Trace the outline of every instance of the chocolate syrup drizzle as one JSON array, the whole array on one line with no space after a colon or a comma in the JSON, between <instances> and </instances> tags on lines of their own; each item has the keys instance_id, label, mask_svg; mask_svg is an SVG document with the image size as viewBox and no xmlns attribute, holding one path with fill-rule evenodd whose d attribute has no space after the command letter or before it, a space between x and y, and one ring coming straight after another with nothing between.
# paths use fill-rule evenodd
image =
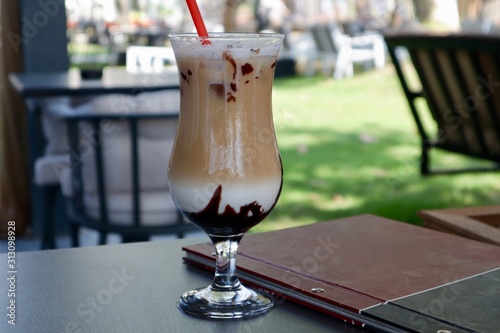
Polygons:
<instances>
[{"instance_id":1,"label":"chocolate syrup drizzle","mask_svg":"<svg viewBox=\"0 0 500 333\"><path fill-rule=\"evenodd\" d=\"M225 51L223 54L223 59L229 62L233 68L233 72L232 77L234 81L237 76L237 64L234 58L229 52ZM222 83L211 83L209 87L216 95L220 97L224 97L224 93L226 89ZM254 70L253 66L250 63L246 63L240 67L242 76L250 75ZM187 74L180 72L181 78L186 81L190 85L190 79L193 74L189 68ZM232 102L236 102L236 96L232 93L228 91L226 101L228 103ZM234 93L238 93L238 85L234 82L230 82L230 88ZM252 49L252 53L253 52L257 54L260 52L260 49ZM276 62L271 65L271 69L274 69ZM245 84L247 84L251 81L246 79ZM255 76L254 79L259 79L259 76ZM183 91L181 86L181 95L183 95ZM264 72L261 69L260 73Z\"/></svg>"},{"instance_id":2,"label":"chocolate syrup drizzle","mask_svg":"<svg viewBox=\"0 0 500 333\"><path fill-rule=\"evenodd\" d=\"M270 212L272 208L265 212L260 204L256 201L250 203L240 207L239 212L229 205L225 206L223 213L219 213L219 209L222 197L222 185L219 185L215 191L211 199L205 208L199 212L193 213L182 211L183 215L210 235L227 236L241 234L246 232L251 228L263 220ZM273 205L274 206L278 198Z\"/></svg>"},{"instance_id":3,"label":"chocolate syrup drizzle","mask_svg":"<svg viewBox=\"0 0 500 333\"><path fill-rule=\"evenodd\" d=\"M226 51L224 52L223 53L223 58L231 64L233 68L233 80L237 79L236 78L237 70L237 66L236 62L232 56L231 55L231 54Z\"/></svg>"}]
</instances>

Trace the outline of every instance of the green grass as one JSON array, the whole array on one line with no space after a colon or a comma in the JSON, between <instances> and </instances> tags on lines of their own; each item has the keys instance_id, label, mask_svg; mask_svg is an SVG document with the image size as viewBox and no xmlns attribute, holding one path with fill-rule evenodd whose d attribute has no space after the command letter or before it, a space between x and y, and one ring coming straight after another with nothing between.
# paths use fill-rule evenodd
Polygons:
<instances>
[{"instance_id":1,"label":"green grass","mask_svg":"<svg viewBox=\"0 0 500 333\"><path fill-rule=\"evenodd\" d=\"M420 141L407 104L392 65L383 70L358 73L352 78L338 81L323 77L300 77L275 79L273 105L276 130L283 162L284 174L283 190L277 206L266 220L251 230L255 232L272 230L317 222L340 217L369 213L415 224L421 224L417 210L494 204L500 201L500 173L475 173L422 177L419 173ZM443 152L431 153L432 165L450 168L468 165L482 165L486 163Z\"/></svg>"}]
</instances>

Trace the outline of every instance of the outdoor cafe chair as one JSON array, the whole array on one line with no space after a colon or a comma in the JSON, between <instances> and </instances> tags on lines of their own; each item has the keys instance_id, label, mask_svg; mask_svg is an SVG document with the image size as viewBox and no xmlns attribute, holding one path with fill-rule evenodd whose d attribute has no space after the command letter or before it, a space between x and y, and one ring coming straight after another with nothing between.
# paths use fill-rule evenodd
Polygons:
<instances>
[{"instance_id":1,"label":"outdoor cafe chair","mask_svg":"<svg viewBox=\"0 0 500 333\"><path fill-rule=\"evenodd\" d=\"M35 203L38 207L36 216L39 221L41 237L41 249L52 249L56 247L56 230L55 222L57 211L56 207L60 196L60 180L62 172L67 169L69 162L69 150L65 122L57 114L86 113L89 105L83 102L76 105L70 97L65 96L63 97L54 97L42 99L40 117L40 129L35 128L43 133L43 151L41 155L35 159L33 169L33 179L34 185L38 188L39 194Z\"/></svg>"},{"instance_id":2,"label":"outdoor cafe chair","mask_svg":"<svg viewBox=\"0 0 500 333\"><path fill-rule=\"evenodd\" d=\"M61 175L60 181L70 223L72 246L79 246L79 231L82 226L99 232L99 244L105 244L109 233L119 234L123 242L144 241L155 235L173 234L182 237L188 232L198 230L195 226L185 221L172 200L168 186L167 168L176 130L178 118L179 90L148 92L134 96L115 94L96 97L91 101L91 112L81 113L62 113L57 115L67 123L70 157L69 166Z\"/></svg>"},{"instance_id":3,"label":"outdoor cafe chair","mask_svg":"<svg viewBox=\"0 0 500 333\"><path fill-rule=\"evenodd\" d=\"M128 46L126 50L126 68L129 73L159 73L165 70L165 65L175 65L176 61L172 47L148 46Z\"/></svg>"},{"instance_id":4,"label":"outdoor cafe chair","mask_svg":"<svg viewBox=\"0 0 500 333\"><path fill-rule=\"evenodd\" d=\"M322 62L323 72L327 72L333 64L333 78L337 80L347 77L352 77L354 73L354 64L362 64L367 67L372 66L376 68L383 68L385 65L385 51L383 39L381 35L374 33L369 33L357 36L350 36L344 33L341 27L335 24L318 24L311 27L310 31L316 46L318 57Z\"/></svg>"},{"instance_id":5,"label":"outdoor cafe chair","mask_svg":"<svg viewBox=\"0 0 500 333\"><path fill-rule=\"evenodd\" d=\"M480 34L432 34L419 32L409 33L393 33L385 33L385 40L399 80L421 139L421 160L420 171L422 175L478 171L500 170L500 36ZM443 169L431 168L430 155L431 148L493 162L491 167L479 167L449 168ZM411 85L405 61L399 49L406 49L409 54L411 62L417 73L420 88L414 88L415 84ZM425 118L430 118L432 123L424 122ZM423 100L427 105L420 104L418 100ZM425 113L430 111L430 116L426 117Z\"/></svg>"}]
</instances>

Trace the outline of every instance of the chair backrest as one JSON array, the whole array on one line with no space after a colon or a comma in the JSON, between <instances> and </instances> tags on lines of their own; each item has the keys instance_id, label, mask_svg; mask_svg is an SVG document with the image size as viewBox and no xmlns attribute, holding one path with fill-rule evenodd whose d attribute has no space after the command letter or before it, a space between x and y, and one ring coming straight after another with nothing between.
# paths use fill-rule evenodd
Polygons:
<instances>
[{"instance_id":1,"label":"chair backrest","mask_svg":"<svg viewBox=\"0 0 500 333\"><path fill-rule=\"evenodd\" d=\"M193 225L185 224L170 195L168 185L167 168L177 126L179 90L164 92L146 93L142 96L111 95L102 99L96 98L94 105L97 110L107 106L107 112L100 110L91 114L67 116L71 161L71 177L62 181L63 192L68 199L70 218L80 224L106 232L116 232L121 234L146 235L169 233L181 233L194 229ZM160 109L155 100L167 103Z\"/></svg>"},{"instance_id":2,"label":"chair backrest","mask_svg":"<svg viewBox=\"0 0 500 333\"><path fill-rule=\"evenodd\" d=\"M433 146L460 153L496 161L500 161L500 36L469 34L432 35L423 33L409 33L407 34L385 34L385 40L403 89L423 140ZM422 86L422 91L411 91L410 86L397 50L401 47L407 49ZM414 101L419 97L424 97L439 130L430 137L424 126Z\"/></svg>"},{"instance_id":3,"label":"chair backrest","mask_svg":"<svg viewBox=\"0 0 500 333\"><path fill-rule=\"evenodd\" d=\"M125 119L105 117L82 120L79 124L79 146L87 145L80 157L81 164L82 190L82 202L85 214L111 224L152 226L153 225L174 223L177 212L169 193L167 173L168 163L177 125L177 114L155 114L139 115L128 115ZM135 203L139 204L136 212L134 207ZM134 219L137 213L138 219Z\"/></svg>"},{"instance_id":4,"label":"chair backrest","mask_svg":"<svg viewBox=\"0 0 500 333\"><path fill-rule=\"evenodd\" d=\"M330 29L328 25L320 24L311 27L310 30L317 49L319 52L330 53L334 53L338 51L334 43L332 38Z\"/></svg>"}]
</instances>

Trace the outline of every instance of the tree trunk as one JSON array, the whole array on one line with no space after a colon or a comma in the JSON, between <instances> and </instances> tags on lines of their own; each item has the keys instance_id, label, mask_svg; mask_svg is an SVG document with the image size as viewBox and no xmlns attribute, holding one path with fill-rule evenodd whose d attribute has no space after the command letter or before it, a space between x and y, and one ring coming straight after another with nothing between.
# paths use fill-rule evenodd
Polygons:
<instances>
[{"instance_id":1,"label":"tree trunk","mask_svg":"<svg viewBox=\"0 0 500 333\"><path fill-rule=\"evenodd\" d=\"M474 20L479 19L482 7L483 7L483 0L458 0L459 10L460 16L467 19Z\"/></svg>"},{"instance_id":2,"label":"tree trunk","mask_svg":"<svg viewBox=\"0 0 500 333\"><path fill-rule=\"evenodd\" d=\"M236 19L236 15L238 7L243 1L244 0L226 0L225 3L223 17L223 24L225 32L235 32L237 29Z\"/></svg>"},{"instance_id":3,"label":"tree trunk","mask_svg":"<svg viewBox=\"0 0 500 333\"><path fill-rule=\"evenodd\" d=\"M434 2L433 0L414 0L415 15L418 20L422 22L429 20Z\"/></svg>"},{"instance_id":4,"label":"tree trunk","mask_svg":"<svg viewBox=\"0 0 500 333\"><path fill-rule=\"evenodd\" d=\"M441 29L449 29L454 30L460 28L460 22L458 12L458 5L457 0L414 0L415 12L418 19L422 22L426 22L432 25L433 27Z\"/></svg>"},{"instance_id":5,"label":"tree trunk","mask_svg":"<svg viewBox=\"0 0 500 333\"><path fill-rule=\"evenodd\" d=\"M117 2L115 2L119 17L119 22L123 24L124 24L127 22L128 18L128 14L129 10L130 10L128 1L126 0L114 0Z\"/></svg>"}]
</instances>

